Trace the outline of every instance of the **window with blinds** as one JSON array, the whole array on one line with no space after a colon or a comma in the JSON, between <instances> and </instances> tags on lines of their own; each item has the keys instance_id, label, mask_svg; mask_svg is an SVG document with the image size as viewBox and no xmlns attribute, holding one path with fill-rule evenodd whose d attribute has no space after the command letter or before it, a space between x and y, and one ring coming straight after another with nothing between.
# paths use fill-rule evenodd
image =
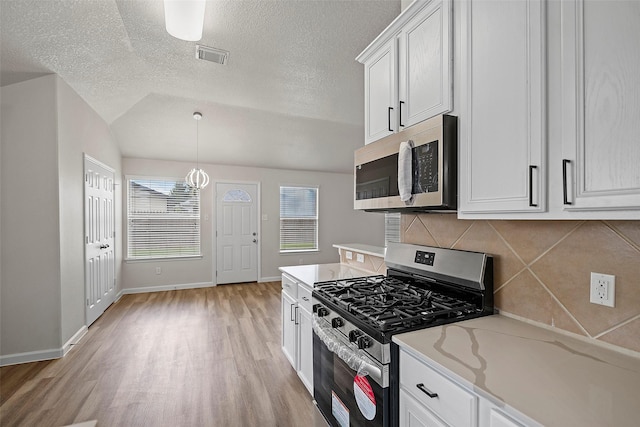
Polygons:
<instances>
[{"instance_id":1,"label":"window with blinds","mask_svg":"<svg viewBox=\"0 0 640 427\"><path fill-rule=\"evenodd\" d=\"M314 251L318 249L318 187L302 187L280 186L280 252Z\"/></svg>"},{"instance_id":2,"label":"window with blinds","mask_svg":"<svg viewBox=\"0 0 640 427\"><path fill-rule=\"evenodd\" d=\"M148 259L201 256L200 235L200 192L190 187L181 179L127 178L127 232L128 240L127 259Z\"/></svg>"}]
</instances>

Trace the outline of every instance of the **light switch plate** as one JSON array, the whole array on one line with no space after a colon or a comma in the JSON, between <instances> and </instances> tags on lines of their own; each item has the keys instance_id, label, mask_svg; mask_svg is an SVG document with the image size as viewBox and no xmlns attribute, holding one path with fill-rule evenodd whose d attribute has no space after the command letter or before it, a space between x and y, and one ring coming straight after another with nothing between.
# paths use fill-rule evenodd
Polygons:
<instances>
[{"instance_id":1,"label":"light switch plate","mask_svg":"<svg viewBox=\"0 0 640 427\"><path fill-rule=\"evenodd\" d=\"M351 260L353 259L353 255L351 251L346 251L345 254L347 260Z\"/></svg>"},{"instance_id":2,"label":"light switch plate","mask_svg":"<svg viewBox=\"0 0 640 427\"><path fill-rule=\"evenodd\" d=\"M357 253L357 262L364 263L364 256L365 255Z\"/></svg>"}]
</instances>

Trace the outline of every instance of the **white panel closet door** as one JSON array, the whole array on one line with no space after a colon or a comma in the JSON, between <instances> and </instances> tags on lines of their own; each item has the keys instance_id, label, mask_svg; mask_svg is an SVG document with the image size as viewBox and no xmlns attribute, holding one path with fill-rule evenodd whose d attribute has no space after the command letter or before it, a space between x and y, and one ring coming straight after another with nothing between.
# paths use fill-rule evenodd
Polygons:
<instances>
[{"instance_id":1,"label":"white panel closet door","mask_svg":"<svg viewBox=\"0 0 640 427\"><path fill-rule=\"evenodd\" d=\"M85 276L86 322L87 326L91 325L106 309L115 299L115 249L114 170L85 155L84 166L84 193L85 205L84 209L85 229Z\"/></svg>"}]
</instances>

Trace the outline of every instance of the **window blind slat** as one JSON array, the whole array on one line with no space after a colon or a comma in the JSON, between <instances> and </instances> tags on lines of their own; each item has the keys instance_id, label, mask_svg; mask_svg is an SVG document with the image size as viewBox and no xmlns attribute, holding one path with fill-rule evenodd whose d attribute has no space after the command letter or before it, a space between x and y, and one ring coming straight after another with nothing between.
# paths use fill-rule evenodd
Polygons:
<instances>
[{"instance_id":1,"label":"window blind slat","mask_svg":"<svg viewBox=\"0 0 640 427\"><path fill-rule=\"evenodd\" d=\"M188 187L183 180L169 179L128 179L127 211L128 219L128 252L127 257L130 259L169 258L201 255L200 236L200 196L198 191Z\"/></svg>"}]
</instances>

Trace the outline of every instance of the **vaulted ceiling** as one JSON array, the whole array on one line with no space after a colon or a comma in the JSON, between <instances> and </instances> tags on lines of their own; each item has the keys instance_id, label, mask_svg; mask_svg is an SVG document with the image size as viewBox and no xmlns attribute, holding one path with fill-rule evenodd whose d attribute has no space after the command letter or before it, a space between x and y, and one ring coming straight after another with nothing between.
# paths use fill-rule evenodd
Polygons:
<instances>
[{"instance_id":1,"label":"vaulted ceiling","mask_svg":"<svg viewBox=\"0 0 640 427\"><path fill-rule=\"evenodd\" d=\"M0 0L0 82L2 86L51 73L59 74L110 126L124 157L195 161L196 125L191 113L201 111L204 117L199 123L200 161L209 163L337 172L352 171L353 150L363 144L364 98L363 67L353 59L400 13L400 0L375 1L327 0L207 0L203 39L198 42L187 42L171 37L164 29L163 0ZM221 65L195 59L196 43L230 51L228 64Z\"/></svg>"}]
</instances>

